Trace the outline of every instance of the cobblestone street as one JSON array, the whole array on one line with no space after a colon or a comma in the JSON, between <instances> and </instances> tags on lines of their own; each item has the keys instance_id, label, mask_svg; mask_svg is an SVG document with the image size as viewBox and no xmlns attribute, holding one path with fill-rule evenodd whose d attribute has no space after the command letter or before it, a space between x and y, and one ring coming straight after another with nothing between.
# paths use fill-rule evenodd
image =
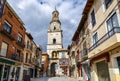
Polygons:
<instances>
[{"instance_id":1,"label":"cobblestone street","mask_svg":"<svg viewBox=\"0 0 120 81\"><path fill-rule=\"evenodd\" d=\"M42 77L42 78L31 79L31 81L78 81L78 80L73 78L67 77L48 77L50 78L46 77Z\"/></svg>"}]
</instances>

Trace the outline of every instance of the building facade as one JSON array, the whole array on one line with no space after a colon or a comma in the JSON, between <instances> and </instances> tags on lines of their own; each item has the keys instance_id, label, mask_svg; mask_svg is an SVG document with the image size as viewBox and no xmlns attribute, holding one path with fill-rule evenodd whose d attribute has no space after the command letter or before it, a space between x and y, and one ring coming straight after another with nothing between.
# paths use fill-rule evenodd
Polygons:
<instances>
[{"instance_id":1,"label":"building facade","mask_svg":"<svg viewBox=\"0 0 120 81\"><path fill-rule=\"evenodd\" d=\"M77 69L77 67L76 64L77 66L75 55L76 57L75 52L75 47L76 47L73 42L68 46L68 50L69 60L69 76L72 77L77 77L77 71L78 73Z\"/></svg>"},{"instance_id":2,"label":"building facade","mask_svg":"<svg viewBox=\"0 0 120 81\"><path fill-rule=\"evenodd\" d=\"M42 53L42 71L41 75L44 76L48 76L48 72L49 62L49 55L46 53Z\"/></svg>"},{"instance_id":3,"label":"building facade","mask_svg":"<svg viewBox=\"0 0 120 81\"><path fill-rule=\"evenodd\" d=\"M111 81L119 81L120 77L119 68L119 60L120 58L118 50L119 50L119 46L120 26L120 13L119 0L96 0L91 3L91 6L88 13L88 17L91 17L91 22L89 18L87 19L88 23L88 27L90 30L90 39L93 40L89 42L90 46L88 56L89 59L90 57L91 71L91 77L93 81L104 81L102 80ZM83 13L85 13L87 11L87 7L90 3L88 0L88 3L87 3Z\"/></svg>"},{"instance_id":4,"label":"building facade","mask_svg":"<svg viewBox=\"0 0 120 81\"><path fill-rule=\"evenodd\" d=\"M0 81L23 81L24 78L25 80L25 76L23 75L27 75L27 78L32 78L41 76L40 75L41 65L41 61L42 55L41 57L42 51L42 50L41 46L37 45L36 44L33 40L32 34L26 33L26 28L25 30L24 23L22 21L9 4L10 3L6 2L4 7L2 8L0 8L1 11L0 12ZM2 14L1 12L2 10L3 12ZM7 0L3 0L5 1Z\"/></svg>"},{"instance_id":5,"label":"building facade","mask_svg":"<svg viewBox=\"0 0 120 81\"><path fill-rule=\"evenodd\" d=\"M26 28L25 30L24 23L22 21L11 7L8 3L6 3L3 11L4 11L0 21L0 81L11 81L9 80L21 81L22 78L21 77L22 75L21 74L23 70L22 69L23 56L25 55L23 54L24 46L25 34Z\"/></svg>"},{"instance_id":6,"label":"building facade","mask_svg":"<svg viewBox=\"0 0 120 81\"><path fill-rule=\"evenodd\" d=\"M118 0L87 0L87 2L83 11L83 14L81 20L75 33L73 37L73 41L77 41L77 37L79 41L80 50L82 50L79 52L80 56L80 61L79 66L82 66L81 71L82 69L82 75L79 77L83 77L81 79L84 81L88 80L89 81L119 81L120 79L120 60L119 62L120 56L119 52L120 46L120 38L119 40L120 32L120 1Z\"/></svg>"},{"instance_id":7,"label":"building facade","mask_svg":"<svg viewBox=\"0 0 120 81\"><path fill-rule=\"evenodd\" d=\"M30 76L30 78L35 78L40 77L40 72L41 64L41 60L42 56L41 58L42 52L42 48L40 46L36 45L36 44L33 39L32 35L30 33L26 32L25 37L25 41L24 56L24 66L23 64L24 69L23 73L23 77L26 75Z\"/></svg>"},{"instance_id":8,"label":"building facade","mask_svg":"<svg viewBox=\"0 0 120 81\"><path fill-rule=\"evenodd\" d=\"M35 67L37 75L37 77L40 77L41 76L40 72L41 74L42 66L42 47L39 45L38 44L36 50L36 54Z\"/></svg>"},{"instance_id":9,"label":"building facade","mask_svg":"<svg viewBox=\"0 0 120 81\"><path fill-rule=\"evenodd\" d=\"M24 56L24 66L23 64L24 69L23 74L23 78L25 75L29 75L31 78L35 77L35 61L36 57L35 59L36 55L35 57L36 44L33 42L33 38L31 34L26 32L25 37L25 43Z\"/></svg>"}]
</instances>

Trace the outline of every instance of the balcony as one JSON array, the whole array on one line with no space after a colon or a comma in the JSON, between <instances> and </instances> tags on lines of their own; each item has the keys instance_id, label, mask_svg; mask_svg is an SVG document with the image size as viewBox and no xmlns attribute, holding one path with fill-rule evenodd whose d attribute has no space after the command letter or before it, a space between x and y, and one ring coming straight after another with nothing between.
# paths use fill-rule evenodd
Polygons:
<instances>
[{"instance_id":1,"label":"balcony","mask_svg":"<svg viewBox=\"0 0 120 81\"><path fill-rule=\"evenodd\" d=\"M11 59L16 61L20 61L20 57L15 54L16 55L12 55L11 58Z\"/></svg>"},{"instance_id":2,"label":"balcony","mask_svg":"<svg viewBox=\"0 0 120 81\"><path fill-rule=\"evenodd\" d=\"M23 48L25 47L25 44L22 42L17 41L16 44Z\"/></svg>"},{"instance_id":3,"label":"balcony","mask_svg":"<svg viewBox=\"0 0 120 81\"><path fill-rule=\"evenodd\" d=\"M25 49L29 51L30 52L34 51L33 50L33 48L29 45L25 44Z\"/></svg>"},{"instance_id":4,"label":"balcony","mask_svg":"<svg viewBox=\"0 0 120 81\"><path fill-rule=\"evenodd\" d=\"M120 45L120 27L114 27L112 30L107 33L100 39L94 44L89 48L89 57L95 56L99 54L103 53L115 48L116 47Z\"/></svg>"},{"instance_id":5,"label":"balcony","mask_svg":"<svg viewBox=\"0 0 120 81\"><path fill-rule=\"evenodd\" d=\"M28 59L28 63L35 64L35 58L30 58L32 59Z\"/></svg>"},{"instance_id":6,"label":"balcony","mask_svg":"<svg viewBox=\"0 0 120 81\"><path fill-rule=\"evenodd\" d=\"M81 56L82 60L84 60L88 58L88 50L89 49L85 48L81 51Z\"/></svg>"},{"instance_id":7,"label":"balcony","mask_svg":"<svg viewBox=\"0 0 120 81\"><path fill-rule=\"evenodd\" d=\"M0 29L0 33L1 33L8 37L12 40L15 40L15 36L16 36L15 32L12 31L11 33L8 32L4 29Z\"/></svg>"}]
</instances>

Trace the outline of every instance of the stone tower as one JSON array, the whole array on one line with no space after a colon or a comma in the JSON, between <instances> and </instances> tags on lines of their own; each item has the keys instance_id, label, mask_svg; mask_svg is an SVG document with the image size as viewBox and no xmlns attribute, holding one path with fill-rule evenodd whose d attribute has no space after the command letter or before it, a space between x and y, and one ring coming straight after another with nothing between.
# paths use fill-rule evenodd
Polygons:
<instances>
[{"instance_id":1,"label":"stone tower","mask_svg":"<svg viewBox=\"0 0 120 81\"><path fill-rule=\"evenodd\" d=\"M52 12L52 21L51 19L50 25L48 31L48 36L47 49L47 53L49 54L49 58L52 58L52 52L53 52L57 49L61 49L63 46L62 39L63 37L61 27L61 23L59 19L59 12L55 9L56 10Z\"/></svg>"},{"instance_id":2,"label":"stone tower","mask_svg":"<svg viewBox=\"0 0 120 81\"><path fill-rule=\"evenodd\" d=\"M47 49L47 53L49 56L49 60L50 58L49 63L49 74L48 72L49 76L54 76L59 75L58 69L60 68L59 65L59 55L61 55L57 53L58 48L59 49L62 49L63 48L63 44L62 41L63 37L61 27L61 23L59 19L59 12L55 9L52 13L52 17L49 28L48 29L48 36Z\"/></svg>"}]
</instances>

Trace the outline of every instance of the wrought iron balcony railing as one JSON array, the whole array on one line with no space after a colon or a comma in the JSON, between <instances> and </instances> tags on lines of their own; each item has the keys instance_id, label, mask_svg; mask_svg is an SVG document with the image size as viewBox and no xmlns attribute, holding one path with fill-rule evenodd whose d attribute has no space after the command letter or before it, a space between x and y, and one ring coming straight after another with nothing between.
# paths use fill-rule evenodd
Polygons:
<instances>
[{"instance_id":1,"label":"wrought iron balcony railing","mask_svg":"<svg viewBox=\"0 0 120 81\"><path fill-rule=\"evenodd\" d=\"M22 42L17 41L17 43L16 41L17 45L21 46L23 49L25 46L26 45Z\"/></svg>"},{"instance_id":2,"label":"wrought iron balcony railing","mask_svg":"<svg viewBox=\"0 0 120 81\"><path fill-rule=\"evenodd\" d=\"M12 32L9 32L4 29L0 29L0 33L1 33L5 35L10 38L10 39L15 40L16 35L15 32L11 31Z\"/></svg>"},{"instance_id":3,"label":"wrought iron balcony railing","mask_svg":"<svg viewBox=\"0 0 120 81\"><path fill-rule=\"evenodd\" d=\"M112 36L117 33L120 33L120 27L114 27L109 31L107 32L109 33L107 33L100 39L94 44L89 48L89 53L91 51L101 44Z\"/></svg>"},{"instance_id":4,"label":"wrought iron balcony railing","mask_svg":"<svg viewBox=\"0 0 120 81\"><path fill-rule=\"evenodd\" d=\"M20 61L20 57L16 55L12 55L11 58L13 60Z\"/></svg>"}]
</instances>

